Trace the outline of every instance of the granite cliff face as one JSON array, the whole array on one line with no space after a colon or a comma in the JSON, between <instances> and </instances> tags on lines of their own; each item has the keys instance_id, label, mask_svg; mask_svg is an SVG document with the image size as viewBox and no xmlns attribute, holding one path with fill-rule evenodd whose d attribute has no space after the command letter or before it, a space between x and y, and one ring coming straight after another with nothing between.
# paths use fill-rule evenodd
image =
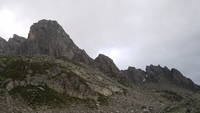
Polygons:
<instances>
[{"instance_id":1,"label":"granite cliff face","mask_svg":"<svg viewBox=\"0 0 200 113\"><path fill-rule=\"evenodd\" d=\"M59 112L66 113L106 113L110 112L117 113L173 113L177 112L186 113L198 113L200 109L199 90L200 92L200 87L194 83L191 79L187 78L180 72L176 69L170 69L166 67L156 66L153 65L147 66L145 70L135 68L131 66L126 70L120 70L116 65L112 59L100 53L94 60L83 50L78 47L60 25L56 21L48 20L40 20L40 21L32 25L27 39L21 36L15 35L7 41L0 37L0 110L4 113L11 113L15 112L26 113L55 113ZM62 106L62 109L57 108Z\"/></svg>"}]
</instances>

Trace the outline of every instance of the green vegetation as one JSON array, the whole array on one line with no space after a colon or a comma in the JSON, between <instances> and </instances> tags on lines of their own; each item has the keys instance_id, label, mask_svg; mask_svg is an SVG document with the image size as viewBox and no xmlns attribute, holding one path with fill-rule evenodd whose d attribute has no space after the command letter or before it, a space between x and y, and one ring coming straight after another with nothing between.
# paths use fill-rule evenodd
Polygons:
<instances>
[{"instance_id":1,"label":"green vegetation","mask_svg":"<svg viewBox=\"0 0 200 113\"><path fill-rule=\"evenodd\" d=\"M22 57L10 58L9 56L6 60L2 60L1 58L1 62L4 62L5 66L4 69L6 70L2 72L0 72L0 76L6 78L10 78L14 80L23 80L28 73L30 73L27 71L31 70L32 71L31 75L34 75L35 73L44 74L46 69L52 68L53 64L49 62L36 62L28 60Z\"/></svg>"},{"instance_id":2,"label":"green vegetation","mask_svg":"<svg viewBox=\"0 0 200 113\"><path fill-rule=\"evenodd\" d=\"M28 103L28 105L34 106L37 105L46 105L54 107L55 106L65 104L65 102L63 98L63 95L62 95L51 89L46 86L34 86L28 85L30 86L21 87L19 86L15 88L8 92L13 96L18 96L22 97L24 101Z\"/></svg>"},{"instance_id":3,"label":"green vegetation","mask_svg":"<svg viewBox=\"0 0 200 113\"><path fill-rule=\"evenodd\" d=\"M100 95L97 100L101 106L102 105L108 106L109 104L109 98L105 96L101 95Z\"/></svg>"},{"instance_id":4,"label":"green vegetation","mask_svg":"<svg viewBox=\"0 0 200 113\"><path fill-rule=\"evenodd\" d=\"M21 97L29 106L33 107L45 105L46 106L53 107L51 108L58 107L66 107L75 104L84 104L89 107L91 108L95 108L96 106L96 102L94 100L90 99L81 99L74 97L69 96L67 95L61 94L46 86L36 86L28 85L30 86L21 87L17 87L8 92L10 93L9 94L15 97Z\"/></svg>"}]
</instances>

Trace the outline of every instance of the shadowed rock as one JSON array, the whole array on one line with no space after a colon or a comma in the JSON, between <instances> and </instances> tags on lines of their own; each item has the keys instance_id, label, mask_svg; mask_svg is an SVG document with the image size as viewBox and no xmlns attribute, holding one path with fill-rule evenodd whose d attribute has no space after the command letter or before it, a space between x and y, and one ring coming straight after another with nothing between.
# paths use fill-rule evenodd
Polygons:
<instances>
[{"instance_id":1,"label":"shadowed rock","mask_svg":"<svg viewBox=\"0 0 200 113\"><path fill-rule=\"evenodd\" d=\"M171 85L177 86L181 88L185 88L186 89L195 91L199 90L198 86L190 79L182 75L182 73L181 73L176 69L172 69L170 70L166 67L162 68L164 67L159 66L161 65L155 66L151 65L146 67L146 75L147 83L153 83L158 85L156 85L158 88L162 86L171 87L172 89Z\"/></svg>"},{"instance_id":2,"label":"shadowed rock","mask_svg":"<svg viewBox=\"0 0 200 113\"><path fill-rule=\"evenodd\" d=\"M113 60L106 56L102 54L99 54L97 58L94 60L98 68L103 72L108 75L112 77L116 77L120 71L116 65L114 64Z\"/></svg>"},{"instance_id":3,"label":"shadowed rock","mask_svg":"<svg viewBox=\"0 0 200 113\"><path fill-rule=\"evenodd\" d=\"M129 67L128 69L121 72L122 74L122 76L124 76L128 83L131 84L132 83L133 85L133 83L138 85L142 85L145 81L146 83L146 77L145 79L146 72L140 69L136 69L135 67Z\"/></svg>"},{"instance_id":4,"label":"shadowed rock","mask_svg":"<svg viewBox=\"0 0 200 113\"><path fill-rule=\"evenodd\" d=\"M63 56L68 58L71 59L74 57L74 52L72 52L78 49L78 48L69 37L69 35L65 33L65 32L61 26L55 21L46 20L42 20L37 23L35 23L31 26L27 41L21 45L21 53L19 54L26 55L46 55L50 56L57 57Z\"/></svg>"},{"instance_id":5,"label":"shadowed rock","mask_svg":"<svg viewBox=\"0 0 200 113\"><path fill-rule=\"evenodd\" d=\"M21 45L26 39L23 37L19 36L15 34L14 34L12 39L11 37L8 41L8 46L9 52L8 50L9 54L10 55L14 55L19 54L19 49Z\"/></svg>"},{"instance_id":6,"label":"shadowed rock","mask_svg":"<svg viewBox=\"0 0 200 113\"><path fill-rule=\"evenodd\" d=\"M6 41L5 39L4 41L4 39L0 37L0 55L4 55L7 54L8 45Z\"/></svg>"},{"instance_id":7,"label":"shadowed rock","mask_svg":"<svg viewBox=\"0 0 200 113\"><path fill-rule=\"evenodd\" d=\"M70 38L69 36L64 30L56 21L46 20L41 20L37 23L35 23L31 26L30 31L28 37L28 39L21 45L20 52L21 55L31 55L29 56L38 55L47 55L53 57L64 57L70 60L73 60L77 62L82 62L88 64L92 63L92 59L87 55L85 51L78 48Z\"/></svg>"}]
</instances>

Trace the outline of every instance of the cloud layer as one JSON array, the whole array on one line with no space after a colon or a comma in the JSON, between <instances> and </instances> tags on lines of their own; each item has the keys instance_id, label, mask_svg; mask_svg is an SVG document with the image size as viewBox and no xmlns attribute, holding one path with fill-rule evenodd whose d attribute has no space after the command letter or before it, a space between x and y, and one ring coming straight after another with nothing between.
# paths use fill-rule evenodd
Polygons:
<instances>
[{"instance_id":1,"label":"cloud layer","mask_svg":"<svg viewBox=\"0 0 200 113\"><path fill-rule=\"evenodd\" d=\"M200 13L199 0L33 0L0 0L0 36L1 36L7 39L14 33L28 37L27 36L29 28L32 23L44 18L57 20L64 28L78 46L85 49L94 59L100 51L112 57L119 67L123 69L130 65L135 66L139 68L143 68L147 65L152 64L159 64L164 66L166 65L170 68L174 67L180 70L188 77L192 78L195 82L200 84L200 70L199 72L200 63L199 59L200 53L200 21Z\"/></svg>"}]
</instances>

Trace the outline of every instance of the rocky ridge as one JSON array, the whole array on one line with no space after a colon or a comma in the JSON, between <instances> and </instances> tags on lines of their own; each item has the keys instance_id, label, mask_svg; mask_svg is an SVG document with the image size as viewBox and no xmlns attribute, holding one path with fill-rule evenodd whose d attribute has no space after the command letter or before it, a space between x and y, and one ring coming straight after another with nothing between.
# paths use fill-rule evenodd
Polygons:
<instances>
[{"instance_id":1,"label":"rocky ridge","mask_svg":"<svg viewBox=\"0 0 200 113\"><path fill-rule=\"evenodd\" d=\"M153 65L147 66L145 70L137 69L131 66L126 70L120 70L110 58L102 54L98 55L97 58L93 59L83 50L78 47L60 25L56 21L48 20L40 20L40 21L32 25L27 39L17 35L13 35L13 37L7 41L0 37L0 83L2 95L0 99L3 103L5 101L3 97L10 98L11 95L10 103L5 107L10 108L9 104L19 102L12 97L20 97L24 103L19 104L27 107L27 109L22 113L35 112L31 107L48 106L69 105L78 104L80 106L84 103L95 109L87 109L84 113L98 112L102 113L111 112L115 109L119 109L115 112L124 112L128 113L135 112L137 113L144 112L148 113L153 112L169 112L180 111L178 108L185 102L190 103L189 107L193 105L194 111L199 110L195 107L200 103L198 100L195 105L190 102L194 97L189 98L186 96L197 92L197 96L200 89L200 87L194 83L191 79L187 78L180 72L176 69L170 69L166 67L156 66ZM172 103L176 102L178 107L174 110L174 106L170 106ZM38 111L39 113L48 112L49 108L43 111ZM77 113L77 107L71 111ZM5 113L13 112L13 110L9 111L5 109ZM188 111L183 106L180 110ZM80 110L87 108L87 107L81 106ZM164 101L162 107L160 101ZM121 108L122 105L129 107ZM149 100L150 103L142 100ZM184 94L179 96L180 92ZM0 104L0 109L4 109L1 106ZM21 108L18 112L22 112ZM15 111L18 107L14 108ZM112 98L111 100L107 98ZM131 101L126 101L128 99Z\"/></svg>"}]
</instances>

